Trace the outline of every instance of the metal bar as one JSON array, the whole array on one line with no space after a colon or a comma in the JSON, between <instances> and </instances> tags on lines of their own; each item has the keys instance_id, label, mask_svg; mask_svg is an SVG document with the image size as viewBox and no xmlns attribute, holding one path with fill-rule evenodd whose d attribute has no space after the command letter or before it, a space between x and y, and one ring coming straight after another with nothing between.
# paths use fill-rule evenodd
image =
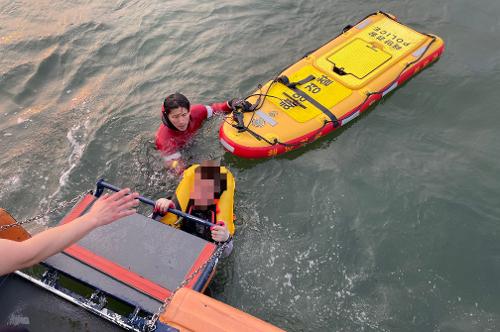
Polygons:
<instances>
[{"instance_id":1,"label":"metal bar","mask_svg":"<svg viewBox=\"0 0 500 332\"><path fill-rule=\"evenodd\" d=\"M216 225L208 221L176 209L168 208L167 211L178 216L182 217L187 220L191 221L196 222L204 226L209 227L215 226ZM96 184L97 188L96 192L96 196L99 197L102 193L104 188L117 192L122 189L104 181L104 179L100 179ZM137 198L142 202L146 204L150 205L154 207L156 202L150 199L140 196Z\"/></svg>"},{"instance_id":2,"label":"metal bar","mask_svg":"<svg viewBox=\"0 0 500 332\"><path fill-rule=\"evenodd\" d=\"M209 278L217 263L218 263L218 259L214 260L214 261L207 265L193 287L193 291L194 290L198 292L201 292L207 284Z\"/></svg>"},{"instance_id":3,"label":"metal bar","mask_svg":"<svg viewBox=\"0 0 500 332\"><path fill-rule=\"evenodd\" d=\"M15 271L15 274L19 276L44 289L45 289L58 296L101 317L123 328L131 331L142 332L142 331L124 321L127 319L126 318L107 309L99 310L84 302L59 290L52 286L46 284L41 281L30 276L20 271Z\"/></svg>"}]
</instances>

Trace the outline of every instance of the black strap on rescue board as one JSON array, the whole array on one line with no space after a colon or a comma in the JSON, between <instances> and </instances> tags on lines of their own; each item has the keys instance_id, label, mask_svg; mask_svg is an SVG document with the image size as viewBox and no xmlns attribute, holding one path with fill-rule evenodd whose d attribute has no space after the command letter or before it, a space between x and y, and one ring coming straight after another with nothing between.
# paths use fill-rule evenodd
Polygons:
<instances>
[{"instance_id":1,"label":"black strap on rescue board","mask_svg":"<svg viewBox=\"0 0 500 332\"><path fill-rule=\"evenodd\" d=\"M298 85L304 84L316 78L312 75L310 75L302 80L295 82L290 82L288 78L289 77L283 76L278 77L277 82L283 84L308 101L314 106L324 113L331 121L336 128L339 123L335 115L331 113L329 109L324 106L316 100L303 91L297 88L297 84Z\"/></svg>"}]
</instances>

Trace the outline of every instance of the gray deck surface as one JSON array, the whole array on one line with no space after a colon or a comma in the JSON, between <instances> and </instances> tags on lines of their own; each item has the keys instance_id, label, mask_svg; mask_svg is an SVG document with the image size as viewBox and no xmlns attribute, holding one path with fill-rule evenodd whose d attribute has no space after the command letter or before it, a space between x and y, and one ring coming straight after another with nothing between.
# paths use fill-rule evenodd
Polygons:
<instances>
[{"instance_id":1,"label":"gray deck surface","mask_svg":"<svg viewBox=\"0 0 500 332\"><path fill-rule=\"evenodd\" d=\"M139 214L135 214L106 226L96 229L77 244L137 274L146 278L167 289L174 290L182 281L207 243L205 240L155 221ZM106 292L140 306L147 310L155 311L160 303L155 300L95 269L65 254L58 254L47 259L46 263L66 273L90 284Z\"/></svg>"}]
</instances>

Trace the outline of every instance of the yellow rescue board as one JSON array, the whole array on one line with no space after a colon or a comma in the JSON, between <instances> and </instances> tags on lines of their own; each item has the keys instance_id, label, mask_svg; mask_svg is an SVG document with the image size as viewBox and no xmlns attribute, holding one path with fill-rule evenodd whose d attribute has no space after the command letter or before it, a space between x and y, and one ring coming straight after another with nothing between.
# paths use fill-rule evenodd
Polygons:
<instances>
[{"instance_id":1,"label":"yellow rescue board","mask_svg":"<svg viewBox=\"0 0 500 332\"><path fill-rule=\"evenodd\" d=\"M340 70L346 74L346 70L349 70L348 74L352 75L359 80L364 78L392 58L391 54L377 47L376 44L372 44L360 39L355 39L325 59L331 63L332 71ZM354 57L358 61L352 61Z\"/></svg>"},{"instance_id":2,"label":"yellow rescue board","mask_svg":"<svg viewBox=\"0 0 500 332\"><path fill-rule=\"evenodd\" d=\"M340 75L337 78L341 83L353 89L358 89L367 83L372 78L382 73L386 67L393 65L407 55L426 40L426 36L399 23L389 18L385 18L368 25L357 34L355 40L348 40L333 49L317 59L314 64L324 72L329 72L333 71L333 65L348 74Z\"/></svg>"},{"instance_id":3,"label":"yellow rescue board","mask_svg":"<svg viewBox=\"0 0 500 332\"><path fill-rule=\"evenodd\" d=\"M421 33L400 23L390 15L382 12L378 12L368 16L336 37L290 66L250 96L247 100L256 105L256 110L242 114L233 121L224 121L220 131L220 142L230 152L241 157L252 158L265 158L289 151L311 142L348 123L375 102L398 87L407 80L439 58L444 50L444 41L435 35Z\"/></svg>"}]
</instances>

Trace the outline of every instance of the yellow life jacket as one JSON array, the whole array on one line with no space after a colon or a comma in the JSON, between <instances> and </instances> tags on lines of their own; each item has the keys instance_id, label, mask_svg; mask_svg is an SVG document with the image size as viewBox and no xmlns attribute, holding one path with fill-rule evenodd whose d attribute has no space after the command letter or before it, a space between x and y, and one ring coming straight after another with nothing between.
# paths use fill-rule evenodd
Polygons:
<instances>
[{"instance_id":1,"label":"yellow life jacket","mask_svg":"<svg viewBox=\"0 0 500 332\"><path fill-rule=\"evenodd\" d=\"M224 221L228 228L230 234L233 235L235 230L234 223L234 217L233 213L234 209L234 201L235 181L231 172L225 167L221 165L221 173L227 175L227 187L216 203L216 221ZM184 212L186 212L190 200L190 196L194 186L195 169L199 167L199 164L194 164L185 170L181 180L175 192L175 196L172 200L176 204L176 208ZM171 213L167 213L160 221L169 225L174 225L178 218L179 217Z\"/></svg>"}]
</instances>

